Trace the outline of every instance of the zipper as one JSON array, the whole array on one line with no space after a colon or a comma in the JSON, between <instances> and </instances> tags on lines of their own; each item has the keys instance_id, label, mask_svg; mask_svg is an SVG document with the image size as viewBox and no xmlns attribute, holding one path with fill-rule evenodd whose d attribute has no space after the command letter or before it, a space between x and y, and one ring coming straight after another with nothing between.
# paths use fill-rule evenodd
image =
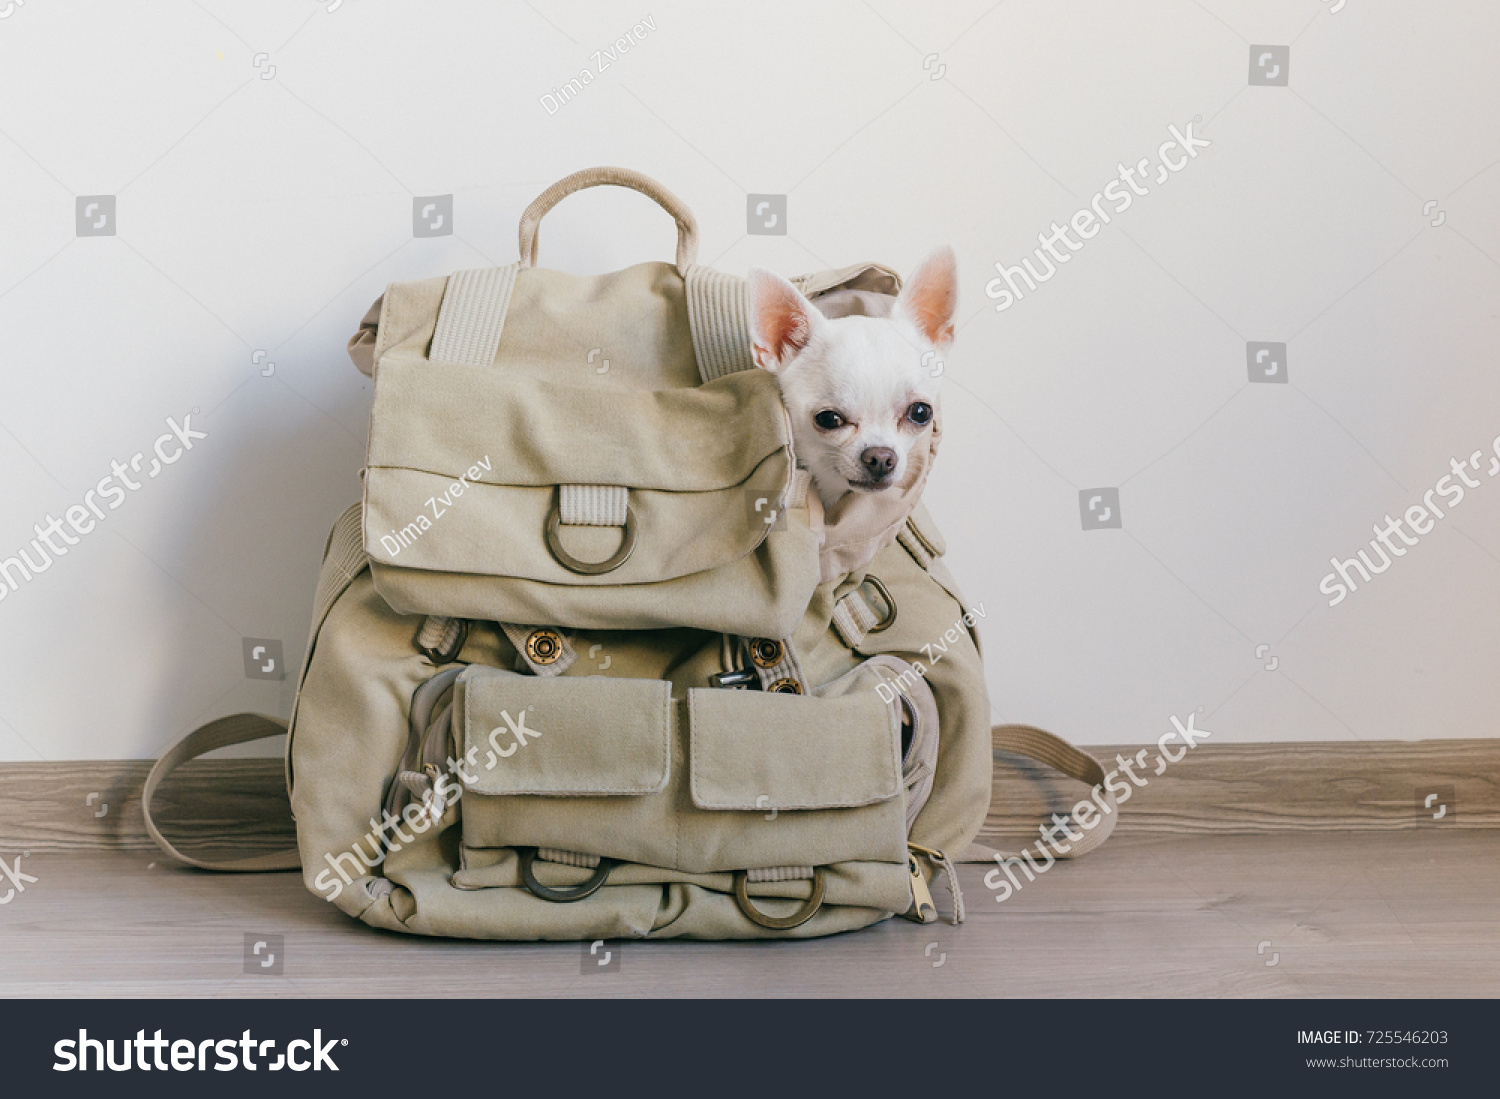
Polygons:
<instances>
[{"instance_id":1,"label":"zipper","mask_svg":"<svg viewBox=\"0 0 1500 1099\"><path fill-rule=\"evenodd\" d=\"M908 856L908 868L913 898L913 906L903 917L924 924L936 922L939 917L926 878L923 873L915 853L909 849Z\"/></svg>"},{"instance_id":2,"label":"zipper","mask_svg":"<svg viewBox=\"0 0 1500 1099\"><path fill-rule=\"evenodd\" d=\"M902 760L903 777L910 778L914 763L920 759L920 752L931 732L920 719L915 706L898 686L897 695L901 702L903 713L909 718L912 729L912 739Z\"/></svg>"}]
</instances>

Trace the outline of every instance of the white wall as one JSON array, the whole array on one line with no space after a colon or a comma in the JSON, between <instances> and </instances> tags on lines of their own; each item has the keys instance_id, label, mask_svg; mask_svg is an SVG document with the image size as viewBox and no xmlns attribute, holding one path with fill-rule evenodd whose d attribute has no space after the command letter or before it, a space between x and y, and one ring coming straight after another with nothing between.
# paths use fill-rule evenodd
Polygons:
<instances>
[{"instance_id":1,"label":"white wall","mask_svg":"<svg viewBox=\"0 0 1500 1099\"><path fill-rule=\"evenodd\" d=\"M287 714L292 683L246 679L241 638L280 639L295 670L305 638L319 554L330 523L357 496L370 392L343 344L384 284L513 259L518 213L547 183L588 164L615 163L644 170L687 199L701 220L703 260L738 273L757 262L789 274L871 258L906 268L940 241L960 252L963 324L945 376L946 442L928 495L970 599L987 610L987 663L997 719L1033 721L1090 743L1152 739L1190 711L1221 740L1372 739L1494 735L1500 704L1500 487L1488 478L1385 573L1332 608L1318 587L1333 554L1349 557L1449 471L1449 458L1489 449L1500 428L1500 69L1493 62L1500 10L1490 3L1299 0L749 4L648 1L639 5L227 0L130 3L4 0L0 33L0 557L15 550L185 413L208 437L136 492L51 567L0 600L0 760L153 756L193 725L240 708ZM1211 144L1090 239L1049 282L1000 313L984 286L1115 177L1190 121ZM672 254L670 223L636 195L595 192L569 200L544 226L544 264L595 272ZM554 114L540 101L648 15L654 27ZM787 236L746 235L746 193L787 194ZM413 240L413 196L453 194L453 235ZM1247 86L1252 43L1290 46L1289 86ZM1247 341L1285 342L1287 384L1248 382ZM1121 529L1081 530L1080 490L1118 488ZM78 196L116 195L115 236L75 236Z\"/></svg>"}]
</instances>

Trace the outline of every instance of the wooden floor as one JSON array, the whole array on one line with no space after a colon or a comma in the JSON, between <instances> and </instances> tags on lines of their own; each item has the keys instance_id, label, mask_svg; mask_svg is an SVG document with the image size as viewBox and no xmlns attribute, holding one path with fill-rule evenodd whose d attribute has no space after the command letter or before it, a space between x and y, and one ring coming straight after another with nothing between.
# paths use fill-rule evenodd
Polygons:
<instances>
[{"instance_id":1,"label":"wooden floor","mask_svg":"<svg viewBox=\"0 0 1500 1099\"><path fill-rule=\"evenodd\" d=\"M378 996L946 996L1286 996L1459 997L1500 995L1500 831L1430 828L1397 833L1334 833L1228 836L1120 836L1078 864L1059 863L1002 904L983 885L984 866L961 869L970 919L960 928L893 920L861 932L808 943L609 943L611 965L584 956L589 944L498 944L421 940L368 930L304 890L296 874L225 876L183 871L145 852L32 852L20 869L38 879L0 908L0 996ZM273 972L245 973L245 935L281 948Z\"/></svg>"}]
</instances>

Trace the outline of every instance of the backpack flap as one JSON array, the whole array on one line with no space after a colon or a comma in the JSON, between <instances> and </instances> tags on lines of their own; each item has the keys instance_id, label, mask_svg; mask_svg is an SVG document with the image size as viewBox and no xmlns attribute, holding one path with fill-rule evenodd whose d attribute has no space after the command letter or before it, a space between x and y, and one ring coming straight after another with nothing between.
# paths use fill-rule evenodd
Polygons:
<instances>
[{"instance_id":1,"label":"backpack flap","mask_svg":"<svg viewBox=\"0 0 1500 1099\"><path fill-rule=\"evenodd\" d=\"M565 179L538 199L522 221L522 261L506 267L459 272L447 279L441 293L388 290L374 341L357 338L358 360L369 350L375 382L365 487L364 540L377 590L398 612L588 629L693 628L757 636L785 637L795 628L819 581L818 537L808 525L804 478L795 477L789 422L774 378L748 365L742 282L695 265L692 215L657 184L621 169L596 169ZM606 276L575 276L534 267L537 222L566 193L601 182L634 187L672 212L680 231L677 265L645 264Z\"/></svg>"},{"instance_id":2,"label":"backpack flap","mask_svg":"<svg viewBox=\"0 0 1500 1099\"><path fill-rule=\"evenodd\" d=\"M598 629L685 626L783 636L790 631L817 582L812 532L755 521L754 499L770 514L785 506L794 476L789 434L773 378L759 371L735 373L700 387L659 390L559 386L534 378L506 377L492 369L449 363L438 370L391 362L378 376L365 484L364 539L378 590L397 611ZM722 589L718 598L695 599L689 592L706 584ZM740 597L723 598L735 577L747 586ZM681 598L673 599L673 582L684 582Z\"/></svg>"}]
</instances>

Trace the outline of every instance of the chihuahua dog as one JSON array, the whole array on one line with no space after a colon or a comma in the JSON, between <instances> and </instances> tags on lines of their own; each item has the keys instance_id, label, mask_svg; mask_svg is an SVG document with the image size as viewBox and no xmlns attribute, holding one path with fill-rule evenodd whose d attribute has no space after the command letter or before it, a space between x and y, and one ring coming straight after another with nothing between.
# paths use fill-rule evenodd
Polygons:
<instances>
[{"instance_id":1,"label":"chihuahua dog","mask_svg":"<svg viewBox=\"0 0 1500 1099\"><path fill-rule=\"evenodd\" d=\"M826 514L838 514L854 494L876 494L905 485L912 448L932 427L936 414L941 369L933 369L938 355L951 345L956 297L956 262L952 248L943 247L930 254L910 277L886 316L844 316L831 320L785 279L762 268L751 268L748 283L752 351L755 364L775 374L792 421L793 444L798 461L807 468Z\"/></svg>"}]
</instances>

